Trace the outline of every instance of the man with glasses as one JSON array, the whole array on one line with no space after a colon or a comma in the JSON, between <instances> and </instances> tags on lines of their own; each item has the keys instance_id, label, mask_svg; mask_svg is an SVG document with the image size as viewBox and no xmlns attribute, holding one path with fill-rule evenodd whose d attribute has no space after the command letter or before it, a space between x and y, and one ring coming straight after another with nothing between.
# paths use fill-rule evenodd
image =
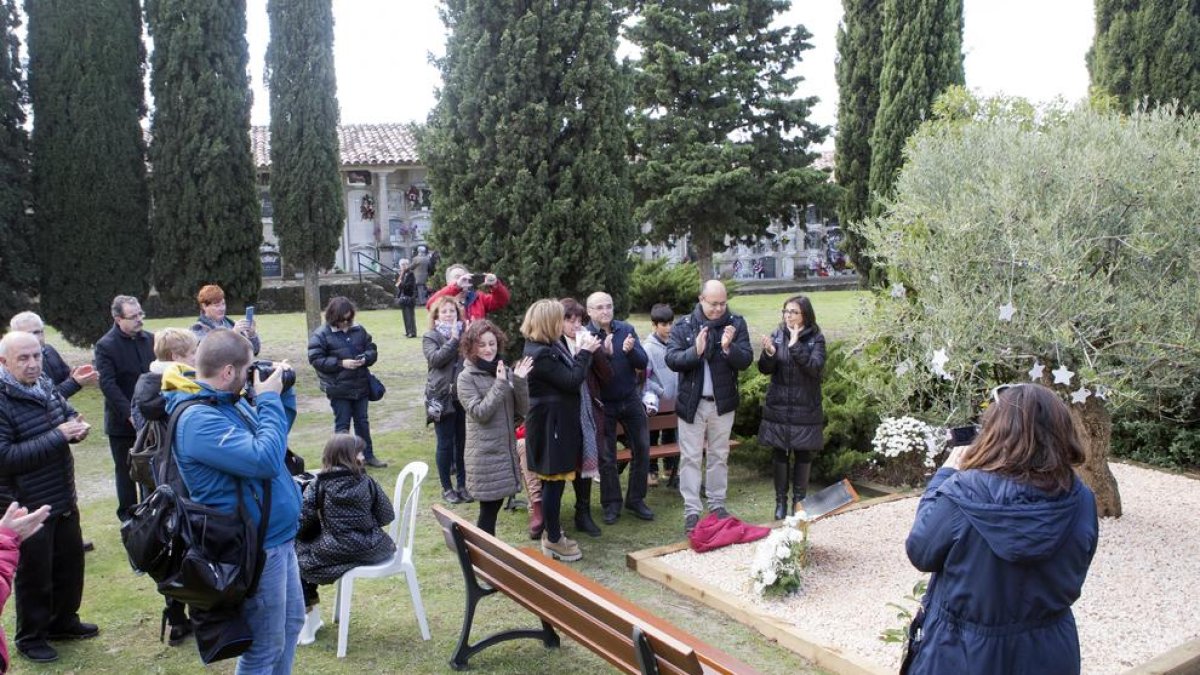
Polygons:
<instances>
[{"instance_id":1,"label":"man with glasses","mask_svg":"<svg viewBox=\"0 0 1200 675\"><path fill-rule=\"evenodd\" d=\"M681 454L679 474L681 494L684 500L685 533L690 534L699 521L702 505L700 500L701 464L707 447L707 462L705 481L709 510L722 520L730 515L725 506L730 435L739 398L737 373L753 363L753 352L745 319L728 311L727 289L719 280L709 280L702 285L697 306L692 313L680 319L672 328L665 356L667 366L679 374L676 411L679 418L678 435Z\"/></svg>"},{"instance_id":2,"label":"man with glasses","mask_svg":"<svg viewBox=\"0 0 1200 675\"><path fill-rule=\"evenodd\" d=\"M128 512L136 502L136 488L129 474L128 455L136 437L136 431L132 422L130 401L137 381L141 374L148 372L150 364L154 359L152 334L143 330L144 314L136 297L119 295L112 302L111 311L114 322L113 328L94 345L95 368L99 373L100 387L105 399L105 429L114 463L118 502L117 515L122 522L128 519Z\"/></svg>"},{"instance_id":3,"label":"man with glasses","mask_svg":"<svg viewBox=\"0 0 1200 675\"><path fill-rule=\"evenodd\" d=\"M50 379L64 398L69 398L82 389L83 386L96 382L99 376L98 372L89 364L70 367L54 347L46 343L44 322L38 314L26 310L15 315L10 320L9 330L26 332L35 336L40 341L43 357L43 371Z\"/></svg>"}]
</instances>

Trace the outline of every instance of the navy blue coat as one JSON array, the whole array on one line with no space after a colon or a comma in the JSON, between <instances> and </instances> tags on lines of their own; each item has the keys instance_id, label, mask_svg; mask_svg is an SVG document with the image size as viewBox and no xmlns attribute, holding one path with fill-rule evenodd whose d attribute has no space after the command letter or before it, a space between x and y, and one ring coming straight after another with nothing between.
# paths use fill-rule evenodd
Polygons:
<instances>
[{"instance_id":1,"label":"navy blue coat","mask_svg":"<svg viewBox=\"0 0 1200 675\"><path fill-rule=\"evenodd\" d=\"M633 397L641 401L636 370L646 370L649 360L635 329L631 324L614 319L610 325L613 352L607 358L610 365L611 375L599 390L591 392L607 404L621 403ZM603 342L608 334L593 322L586 328ZM624 342L629 335L634 339L633 347L627 354L623 349Z\"/></svg>"},{"instance_id":2,"label":"navy blue coat","mask_svg":"<svg viewBox=\"0 0 1200 675\"><path fill-rule=\"evenodd\" d=\"M1071 606L1078 598L1097 545L1098 526L1094 495L1076 476L1070 491L1055 495L993 473L974 470L960 472L944 468L935 474L922 498L906 546L909 559L920 571L933 572L922 643L910 671L914 674L987 674L1052 673L1066 675L1080 672L1080 648Z\"/></svg>"},{"instance_id":3,"label":"navy blue coat","mask_svg":"<svg viewBox=\"0 0 1200 675\"><path fill-rule=\"evenodd\" d=\"M313 332L308 341L308 358L318 375L321 389L329 399L344 399L355 400L368 398L370 389L368 377L370 367L376 363L378 355L377 348L370 335L361 325L356 324L344 331L335 331L326 323ZM365 354L365 366L349 370L341 365L342 360L354 358Z\"/></svg>"}]
</instances>

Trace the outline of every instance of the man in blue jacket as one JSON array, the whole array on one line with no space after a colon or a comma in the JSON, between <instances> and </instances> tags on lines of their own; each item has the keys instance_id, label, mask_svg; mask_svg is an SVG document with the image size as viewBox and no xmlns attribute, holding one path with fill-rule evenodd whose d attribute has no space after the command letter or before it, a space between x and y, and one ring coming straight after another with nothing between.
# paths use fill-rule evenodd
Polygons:
<instances>
[{"instance_id":1,"label":"man in blue jacket","mask_svg":"<svg viewBox=\"0 0 1200 675\"><path fill-rule=\"evenodd\" d=\"M597 291L588 297L586 305L591 322L587 329L601 340L612 370L612 376L595 395L599 395L604 407L606 443L599 453L600 489L604 523L613 524L620 516L622 500L616 453L616 424L620 421L631 451L630 472L624 504L637 518L653 521L654 515L645 503L649 462L649 435L647 415L641 400L637 371L647 368L648 358L632 325L613 319L614 306L610 294Z\"/></svg>"},{"instance_id":2,"label":"man in blue jacket","mask_svg":"<svg viewBox=\"0 0 1200 675\"><path fill-rule=\"evenodd\" d=\"M210 332L196 352L197 377L192 381L181 367L168 368L163 377L163 390L169 412L187 400L204 399L210 404L187 407L179 419L174 440L180 474L193 500L232 513L236 508L239 483L247 510L256 525L261 521L262 481L271 480L271 505L263 548L267 556L255 595L245 600L241 612L253 634L253 646L239 658L238 673L290 673L298 634L304 622L304 604L294 543L301 502L299 490L284 464L289 423L281 375L287 364L277 364L271 376L261 382L255 374L255 402L253 406L242 397L248 378L247 370L253 356L250 341L233 331L220 329ZM285 396L295 401L291 390Z\"/></svg>"}]
</instances>

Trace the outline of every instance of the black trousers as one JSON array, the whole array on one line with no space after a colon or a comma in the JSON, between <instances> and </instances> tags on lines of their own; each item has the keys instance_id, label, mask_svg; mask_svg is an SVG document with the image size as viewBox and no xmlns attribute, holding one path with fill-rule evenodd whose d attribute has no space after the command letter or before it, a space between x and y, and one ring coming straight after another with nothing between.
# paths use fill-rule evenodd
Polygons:
<instances>
[{"instance_id":1,"label":"black trousers","mask_svg":"<svg viewBox=\"0 0 1200 675\"><path fill-rule=\"evenodd\" d=\"M49 516L41 530L21 544L14 585L16 614L16 631L15 642L19 646L45 641L50 633L72 629L80 622L78 614L82 596L84 577L84 559L79 515L77 511Z\"/></svg>"},{"instance_id":2,"label":"black trousers","mask_svg":"<svg viewBox=\"0 0 1200 675\"><path fill-rule=\"evenodd\" d=\"M605 402L604 407L606 428L605 442L599 449L599 470L601 481L601 505L606 511L620 508L622 500L616 455L616 423L620 422L624 430L626 439L631 451L631 460L629 464L629 476L625 504L632 504L644 501L647 493L647 481L649 458L649 436L647 415L639 397L634 393L621 402Z\"/></svg>"},{"instance_id":3,"label":"black trousers","mask_svg":"<svg viewBox=\"0 0 1200 675\"><path fill-rule=\"evenodd\" d=\"M110 447L115 469L115 481L118 501L117 514L118 519L123 522L129 518L129 512L137 502L137 489L129 473L129 451L133 446L136 438L132 436L109 436Z\"/></svg>"}]
</instances>

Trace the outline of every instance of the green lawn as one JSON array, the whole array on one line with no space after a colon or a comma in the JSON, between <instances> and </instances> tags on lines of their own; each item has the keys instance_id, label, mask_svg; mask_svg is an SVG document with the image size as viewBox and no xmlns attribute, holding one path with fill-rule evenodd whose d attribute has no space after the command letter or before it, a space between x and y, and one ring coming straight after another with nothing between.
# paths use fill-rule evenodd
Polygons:
<instances>
[{"instance_id":1,"label":"green lawn","mask_svg":"<svg viewBox=\"0 0 1200 675\"><path fill-rule=\"evenodd\" d=\"M422 642L406 588L400 578L356 583L347 659L336 659L336 629L330 618L333 587L322 587L326 624L314 645L297 648L296 673L449 672L447 662L457 640L463 614L462 578L456 561L447 548L427 507L440 496L433 461L433 429L424 425L422 397L426 370L419 339L404 339L398 310L363 312L358 317L379 344L381 359L374 370L390 388L385 400L372 405L371 417L376 453L392 465L374 476L390 490L403 463L416 460L430 463L430 477L424 485L415 546L418 575L433 638ZM82 617L101 625L101 637L86 642L59 644L60 661L43 667L24 661L12 650L13 672L188 673L202 670L192 641L177 649L157 642L162 603L149 579L132 574L120 543L108 443L98 427L87 441L75 448L77 480L85 537L95 540L96 552L88 555ZM583 573L767 673L817 672L797 657L735 621L641 577L626 568L624 553L682 539L682 503L678 494L663 487L650 490L648 503L659 517L650 524L625 516L598 539L580 537L585 556L577 566ZM292 360L299 372L300 413L290 438L292 447L315 467L333 418L305 358L306 333L302 314L259 316L264 358ZM545 650L537 641L525 640L495 646L471 660L473 671L486 673L597 672L605 670L605 662L568 640L556 651ZM729 491L729 507L746 521L769 521L774 500L769 481L733 465ZM861 294L854 290L812 294L819 321L831 337L851 334ZM493 597L482 603L476 619L476 637L508 627L535 627L534 619L504 597ZM748 317L754 342L777 323L785 295L734 297L732 310ZM525 514L503 512L497 532L507 542L525 547ZM102 422L102 401L97 388L89 387L71 401L97 428ZM91 359L89 351L71 349L51 330L48 337L72 364ZM190 325L194 318L148 319L148 329ZM15 629L11 601L3 619L10 637ZM650 328L647 316L631 317L642 335ZM477 510L473 504L453 507L473 520ZM233 672L231 662L214 668L214 672Z\"/></svg>"}]
</instances>

